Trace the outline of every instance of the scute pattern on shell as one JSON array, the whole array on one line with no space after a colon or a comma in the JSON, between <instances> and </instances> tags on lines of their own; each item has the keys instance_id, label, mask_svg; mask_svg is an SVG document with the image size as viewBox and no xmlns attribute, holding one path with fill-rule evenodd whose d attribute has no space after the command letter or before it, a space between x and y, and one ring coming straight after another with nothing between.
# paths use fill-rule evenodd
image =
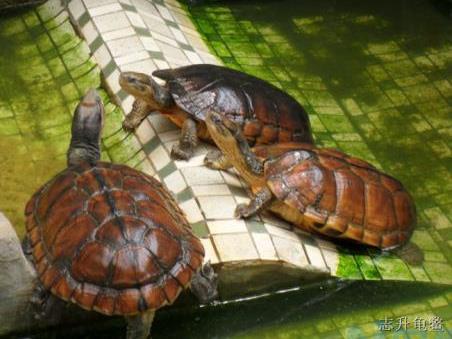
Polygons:
<instances>
[{"instance_id":1,"label":"scute pattern on shell","mask_svg":"<svg viewBox=\"0 0 452 339\"><path fill-rule=\"evenodd\" d=\"M202 244L192 233L183 213L169 193L157 180L126 166L100 162L94 168L86 164L65 170L41 188L29 201L26 208L27 228L39 277L45 288L64 300L73 302L88 310L94 310L109 315L115 314L120 315L134 314L149 309L157 309L174 301L182 290L189 285L193 274L201 267L204 255Z\"/></svg>"},{"instance_id":2,"label":"scute pattern on shell","mask_svg":"<svg viewBox=\"0 0 452 339\"><path fill-rule=\"evenodd\" d=\"M385 249L393 248L404 244L409 238L416 222L416 214L414 202L409 194L399 181L379 171L369 163L333 149L319 149L307 146L303 149L289 152L277 158L268 160L265 164L265 173L268 185L277 198L303 214L304 223L301 227L307 227L312 231L331 237L345 239Z\"/></svg>"},{"instance_id":3,"label":"scute pattern on shell","mask_svg":"<svg viewBox=\"0 0 452 339\"><path fill-rule=\"evenodd\" d=\"M250 144L267 144L292 141L313 143L308 115L302 106L293 98L273 85L253 76L229 68L204 64L202 65L193 65L172 69L158 70L153 72L153 75L166 81L166 85L178 106L198 120L204 121L209 111L214 111L224 115L241 126L244 134Z\"/></svg>"}]
</instances>

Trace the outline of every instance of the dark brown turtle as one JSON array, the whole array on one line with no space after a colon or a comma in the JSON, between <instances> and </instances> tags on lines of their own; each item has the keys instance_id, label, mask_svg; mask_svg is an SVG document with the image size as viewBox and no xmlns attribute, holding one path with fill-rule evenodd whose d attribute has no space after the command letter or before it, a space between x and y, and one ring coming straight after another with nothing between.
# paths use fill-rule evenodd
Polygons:
<instances>
[{"instance_id":1,"label":"dark brown turtle","mask_svg":"<svg viewBox=\"0 0 452 339\"><path fill-rule=\"evenodd\" d=\"M165 305L173 303L181 291L192 283L192 291L204 302L216 297L216 277L209 265L201 270L204 254L204 249L199 239L194 236L182 211L166 189L156 179L127 166L100 162L100 137L104 112L102 101L94 90L90 90L81 101L75 112L72 125L72 137L67 156L68 167L39 189L27 204L25 212L28 244L32 249L32 257L43 289L64 300L74 303L87 310L94 310L106 315L123 315L128 321L127 338L142 339L148 336L155 311Z\"/></svg>"},{"instance_id":2,"label":"dark brown turtle","mask_svg":"<svg viewBox=\"0 0 452 339\"><path fill-rule=\"evenodd\" d=\"M197 143L198 137L206 141L212 141L204 123L207 113L211 110L218 112L235 122L241 127L246 138L251 145L260 144L271 144L281 142L292 141L313 143L308 115L304 109L294 98L267 82L245 73L224 67L206 64L198 64L179 68L153 71L152 75L166 81L165 86L160 86L152 77L142 73L126 72L122 73L119 81L122 89L136 98L132 111L127 117L123 124L125 130L134 130L148 114L154 111L158 111L165 115L178 126L182 128L182 133L179 143L172 148L172 156L183 159L189 159ZM216 152L210 153L206 160L206 164L215 168L228 166L218 158L222 155Z\"/></svg>"},{"instance_id":3,"label":"dark brown turtle","mask_svg":"<svg viewBox=\"0 0 452 339\"><path fill-rule=\"evenodd\" d=\"M412 234L416 221L415 205L410 195L399 181L379 171L372 165L364 161L347 155L337 150L316 148L311 145L299 144L298 150L293 150L295 145L273 145L270 150L264 146L260 146L252 152L239 127L218 113L211 113L206 120L207 127L216 144L251 187L255 195L249 204L239 205L236 210L237 217L249 217L265 207L284 219L309 232L320 234L328 237L347 240L387 250L395 248L405 244ZM413 258L412 262L418 262L419 258Z\"/></svg>"}]
</instances>

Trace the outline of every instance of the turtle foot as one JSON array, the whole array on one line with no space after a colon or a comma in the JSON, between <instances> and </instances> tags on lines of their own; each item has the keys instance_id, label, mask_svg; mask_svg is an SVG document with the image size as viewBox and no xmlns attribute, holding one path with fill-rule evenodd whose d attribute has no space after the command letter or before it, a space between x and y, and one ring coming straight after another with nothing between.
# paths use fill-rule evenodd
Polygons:
<instances>
[{"instance_id":1,"label":"turtle foot","mask_svg":"<svg viewBox=\"0 0 452 339\"><path fill-rule=\"evenodd\" d=\"M234 214L235 218L239 219L243 218L247 218L253 215L254 211L249 205L245 204L238 204L236 208Z\"/></svg>"},{"instance_id":2,"label":"turtle foot","mask_svg":"<svg viewBox=\"0 0 452 339\"><path fill-rule=\"evenodd\" d=\"M218 291L218 276L215 272L209 261L201 267L198 273L193 276L191 283L191 291L197 298L201 303L206 304L218 299L219 294Z\"/></svg>"},{"instance_id":3,"label":"turtle foot","mask_svg":"<svg viewBox=\"0 0 452 339\"><path fill-rule=\"evenodd\" d=\"M184 160L188 160L192 157L193 153L193 149L190 147L184 147L180 145L180 143L173 145L173 147L171 153L171 157L175 159Z\"/></svg>"},{"instance_id":4,"label":"turtle foot","mask_svg":"<svg viewBox=\"0 0 452 339\"><path fill-rule=\"evenodd\" d=\"M127 119L127 118L123 121L122 126L123 130L126 132L133 132L140 123L142 121L137 121L133 119Z\"/></svg>"},{"instance_id":5,"label":"turtle foot","mask_svg":"<svg viewBox=\"0 0 452 339\"><path fill-rule=\"evenodd\" d=\"M220 153L222 152L218 150L213 150L208 152L204 159L204 163L206 167L217 170L226 170L232 167L230 163L228 161L224 154Z\"/></svg>"}]
</instances>

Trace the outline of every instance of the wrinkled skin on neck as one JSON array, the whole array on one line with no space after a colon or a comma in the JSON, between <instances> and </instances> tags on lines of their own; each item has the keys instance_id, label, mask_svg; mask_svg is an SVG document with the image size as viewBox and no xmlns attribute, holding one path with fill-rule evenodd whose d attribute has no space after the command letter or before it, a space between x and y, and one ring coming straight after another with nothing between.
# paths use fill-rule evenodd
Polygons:
<instances>
[{"instance_id":1,"label":"wrinkled skin on neck","mask_svg":"<svg viewBox=\"0 0 452 339\"><path fill-rule=\"evenodd\" d=\"M249 146L239 127L228 119L215 112L208 113L206 120L206 124L212 138L218 147L225 155L229 161L238 171L242 177L246 180L248 184L254 187L260 187L265 185L263 163L254 155Z\"/></svg>"},{"instance_id":2,"label":"wrinkled skin on neck","mask_svg":"<svg viewBox=\"0 0 452 339\"><path fill-rule=\"evenodd\" d=\"M103 126L104 116L104 107L101 99L94 89L90 89L82 98L74 113L71 130L72 136L69 149L67 153L67 162L68 166L76 166L82 162L86 162L93 164L100 160L100 147L101 131Z\"/></svg>"},{"instance_id":3,"label":"wrinkled skin on neck","mask_svg":"<svg viewBox=\"0 0 452 339\"><path fill-rule=\"evenodd\" d=\"M173 99L166 89L161 86L150 76L143 73L131 72L124 72L120 74L119 83L121 88L129 94L133 96L138 100L141 100L145 102L154 110L161 111L173 105Z\"/></svg>"}]
</instances>

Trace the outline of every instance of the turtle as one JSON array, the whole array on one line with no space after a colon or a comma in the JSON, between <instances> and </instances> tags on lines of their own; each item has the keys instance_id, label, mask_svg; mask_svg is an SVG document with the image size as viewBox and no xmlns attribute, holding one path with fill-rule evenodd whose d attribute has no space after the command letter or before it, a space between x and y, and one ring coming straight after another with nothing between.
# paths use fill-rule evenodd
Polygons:
<instances>
[{"instance_id":1,"label":"turtle","mask_svg":"<svg viewBox=\"0 0 452 339\"><path fill-rule=\"evenodd\" d=\"M210 134L219 148L250 186L254 196L248 204L239 204L234 212L237 218L248 218L265 208L305 231L341 241L352 242L384 250L392 250L402 248L398 253L405 256L406 261L415 264L422 261L422 254L415 244L404 246L412 235L416 221L416 208L412 197L398 180L382 172L366 161L350 156L338 150L326 148L318 148L309 144L290 145L276 144L269 151L268 146L260 146L252 150L249 146L239 126L217 112L210 112L205 121Z\"/></svg>"},{"instance_id":2,"label":"turtle","mask_svg":"<svg viewBox=\"0 0 452 339\"><path fill-rule=\"evenodd\" d=\"M125 165L100 161L100 141L104 112L102 101L94 89L90 89L82 98L75 111L72 123L72 136L67 155L67 167L42 186L31 198L25 207L26 227L25 251L30 249L39 280L33 300L39 299L42 291L50 291L51 295L76 304L84 309L97 311L105 315L121 315L127 319L127 339L142 339L147 337L156 310L175 301L182 290L191 285L191 289L201 302L209 302L217 297L217 277L209 263L203 265L204 249L200 240L194 235L184 214L166 188L155 178Z\"/></svg>"},{"instance_id":3,"label":"turtle","mask_svg":"<svg viewBox=\"0 0 452 339\"><path fill-rule=\"evenodd\" d=\"M172 158L188 160L192 155L199 138L208 142L213 142L204 123L207 114L211 109L220 113L239 124L250 145L263 144L270 144L287 141L313 143L309 118L305 110L293 97L269 83L251 75L226 67L208 64L196 64L177 68L156 70L150 76L144 73L128 72L120 73L119 84L123 90L135 97L133 107L123 123L123 128L128 131L134 130L152 111L159 111L182 129L180 141L172 147ZM212 168L224 169L230 167L220 153L214 150L205 157L205 164ZM165 81L165 85L159 85L152 76Z\"/></svg>"}]
</instances>

